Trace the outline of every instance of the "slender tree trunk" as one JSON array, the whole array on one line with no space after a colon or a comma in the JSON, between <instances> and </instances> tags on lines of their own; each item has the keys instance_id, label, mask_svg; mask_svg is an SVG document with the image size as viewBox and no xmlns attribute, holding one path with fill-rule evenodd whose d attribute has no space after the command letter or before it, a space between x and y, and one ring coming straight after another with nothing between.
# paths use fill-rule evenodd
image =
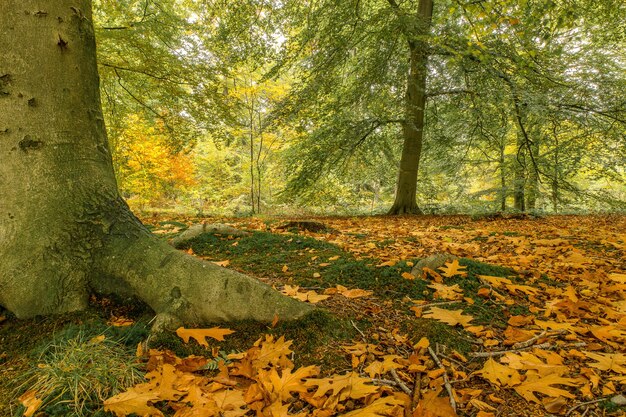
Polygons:
<instances>
[{"instance_id":1,"label":"slender tree trunk","mask_svg":"<svg viewBox=\"0 0 626 417\"><path fill-rule=\"evenodd\" d=\"M538 163L539 155L539 149L540 133L538 129L534 129L536 133L533 138L533 142L529 148L532 155L528 170L529 171L525 206L526 210L535 210L539 192L539 173L536 164Z\"/></svg>"},{"instance_id":2,"label":"slender tree trunk","mask_svg":"<svg viewBox=\"0 0 626 417\"><path fill-rule=\"evenodd\" d=\"M514 210L521 212L526 212L525 203L526 168L526 160L525 155L526 155L523 135L518 131L517 138L517 146L518 152L515 161L513 190L514 202Z\"/></svg>"},{"instance_id":3,"label":"slender tree trunk","mask_svg":"<svg viewBox=\"0 0 626 417\"><path fill-rule=\"evenodd\" d=\"M0 6L0 153L0 304L20 317L66 312L86 308L90 291L112 291L141 298L163 317L168 317L175 322L197 323L250 318L271 321L275 314L285 319L299 317L311 309L307 306L285 297L257 280L212 264L200 261L176 250L152 236L132 214L118 193L100 105L95 45L90 0L1 0Z\"/></svg>"},{"instance_id":4,"label":"slender tree trunk","mask_svg":"<svg viewBox=\"0 0 626 417\"><path fill-rule=\"evenodd\" d=\"M504 137L500 145L499 165L500 171L500 210L504 213L506 210L507 188L506 178L505 159L505 145L506 137Z\"/></svg>"},{"instance_id":5,"label":"slender tree trunk","mask_svg":"<svg viewBox=\"0 0 626 417\"><path fill-rule=\"evenodd\" d=\"M428 56L428 46L424 38L430 31L433 8L433 0L420 0L418 9L416 34L408 30L407 38L409 49L409 70L405 100L405 120L402 131L404 140L396 191L395 200L388 214L422 214L416 202L417 177L422 148L426 99L427 66Z\"/></svg>"}]
</instances>

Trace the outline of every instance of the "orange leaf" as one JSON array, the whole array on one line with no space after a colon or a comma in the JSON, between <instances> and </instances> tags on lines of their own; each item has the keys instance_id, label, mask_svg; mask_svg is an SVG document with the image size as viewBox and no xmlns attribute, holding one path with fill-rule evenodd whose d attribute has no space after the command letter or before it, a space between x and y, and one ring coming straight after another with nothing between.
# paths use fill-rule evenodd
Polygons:
<instances>
[{"instance_id":1,"label":"orange leaf","mask_svg":"<svg viewBox=\"0 0 626 417\"><path fill-rule=\"evenodd\" d=\"M223 329L219 327L212 328L208 329L186 329L183 327L181 327L176 330L176 334L183 339L184 343L188 343L190 338L195 339L199 344L208 348L208 344L205 337L209 337L219 341L223 341L225 336L234 333L234 331L227 329Z\"/></svg>"},{"instance_id":2,"label":"orange leaf","mask_svg":"<svg viewBox=\"0 0 626 417\"><path fill-rule=\"evenodd\" d=\"M22 394L19 398L19 400L23 406L27 408L22 415L25 417L29 417L33 415L37 411L41 405L43 401L35 396L37 394L35 390L29 390Z\"/></svg>"}]
</instances>

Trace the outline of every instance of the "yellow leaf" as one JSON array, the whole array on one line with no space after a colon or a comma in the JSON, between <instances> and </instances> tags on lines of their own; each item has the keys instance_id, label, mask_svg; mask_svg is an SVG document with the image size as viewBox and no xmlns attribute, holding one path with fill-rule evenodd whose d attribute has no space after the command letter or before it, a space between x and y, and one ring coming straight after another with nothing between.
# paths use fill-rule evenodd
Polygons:
<instances>
[{"instance_id":1,"label":"yellow leaf","mask_svg":"<svg viewBox=\"0 0 626 417\"><path fill-rule=\"evenodd\" d=\"M386 397L379 398L365 407L341 415L344 417L369 417L390 416L403 415L399 412L403 407L403 406L406 401L400 396L388 396Z\"/></svg>"},{"instance_id":2,"label":"yellow leaf","mask_svg":"<svg viewBox=\"0 0 626 417\"><path fill-rule=\"evenodd\" d=\"M176 334L186 343L188 343L190 338L195 339L199 344L203 346L208 347L208 343L205 339L209 337L219 341L223 341L225 336L235 332L229 329L225 329L218 327L207 329L186 329L183 327L181 327L176 330Z\"/></svg>"},{"instance_id":3,"label":"yellow leaf","mask_svg":"<svg viewBox=\"0 0 626 417\"><path fill-rule=\"evenodd\" d=\"M141 416L158 416L162 417L163 415L159 410L148 404L150 402L160 401L156 393L149 391L137 391L134 387L128 390L104 401L104 411L112 412L118 417L124 417L134 413Z\"/></svg>"},{"instance_id":4,"label":"yellow leaf","mask_svg":"<svg viewBox=\"0 0 626 417\"><path fill-rule=\"evenodd\" d=\"M213 264L215 264L219 266L226 267L230 264L230 260L225 260L221 261L212 261Z\"/></svg>"},{"instance_id":5,"label":"yellow leaf","mask_svg":"<svg viewBox=\"0 0 626 417\"><path fill-rule=\"evenodd\" d=\"M402 278L409 280L414 280L416 277L410 273L408 272L404 272L401 274Z\"/></svg>"},{"instance_id":6,"label":"yellow leaf","mask_svg":"<svg viewBox=\"0 0 626 417\"><path fill-rule=\"evenodd\" d=\"M283 265L282 270L283 273L286 273L289 269L290 268L286 265Z\"/></svg>"},{"instance_id":7,"label":"yellow leaf","mask_svg":"<svg viewBox=\"0 0 626 417\"><path fill-rule=\"evenodd\" d=\"M383 357L383 361L374 361L363 370L371 377L369 378L373 378L377 375L381 375L384 374L392 369L402 368L404 366L394 361L402 358L397 355L386 355Z\"/></svg>"},{"instance_id":8,"label":"yellow leaf","mask_svg":"<svg viewBox=\"0 0 626 417\"><path fill-rule=\"evenodd\" d=\"M474 374L479 375L496 385L508 387L515 386L521 382L521 377L518 372L514 369L496 362L493 358L489 358L485 363L481 370L474 372Z\"/></svg>"},{"instance_id":9,"label":"yellow leaf","mask_svg":"<svg viewBox=\"0 0 626 417\"><path fill-rule=\"evenodd\" d=\"M457 417L456 413L450 404L448 397L440 397L439 395L443 388L440 387L435 390L425 393L413 413L413 417Z\"/></svg>"},{"instance_id":10,"label":"yellow leaf","mask_svg":"<svg viewBox=\"0 0 626 417\"><path fill-rule=\"evenodd\" d=\"M454 260L450 262L446 262L444 267L440 267L439 270L442 271L442 276L450 278L458 275L461 276L467 276L467 272L465 271L466 267L460 265L458 259L454 259Z\"/></svg>"},{"instance_id":11,"label":"yellow leaf","mask_svg":"<svg viewBox=\"0 0 626 417\"><path fill-rule=\"evenodd\" d=\"M454 326L458 324L462 325L463 327L468 326L470 322L474 319L472 316L467 315L463 315L463 310L448 310L436 307L431 307L429 311L422 316L425 318L430 318L438 320L443 322L451 326Z\"/></svg>"},{"instance_id":12,"label":"yellow leaf","mask_svg":"<svg viewBox=\"0 0 626 417\"><path fill-rule=\"evenodd\" d=\"M590 363L589 366L599 369L603 371L607 371L611 370L618 373L626 374L626 355L618 353L613 354L603 353L585 352L585 354L588 358L597 361L594 363Z\"/></svg>"},{"instance_id":13,"label":"yellow leaf","mask_svg":"<svg viewBox=\"0 0 626 417\"><path fill-rule=\"evenodd\" d=\"M576 398L576 395L562 389L551 386L556 385L576 386L580 383L575 379L562 377L556 374L552 374L541 377L537 375L533 378L529 378L521 384L514 387L515 391L527 400L537 403L542 403L534 394L535 392L540 393L552 398L556 398L560 396L567 398Z\"/></svg>"}]
</instances>

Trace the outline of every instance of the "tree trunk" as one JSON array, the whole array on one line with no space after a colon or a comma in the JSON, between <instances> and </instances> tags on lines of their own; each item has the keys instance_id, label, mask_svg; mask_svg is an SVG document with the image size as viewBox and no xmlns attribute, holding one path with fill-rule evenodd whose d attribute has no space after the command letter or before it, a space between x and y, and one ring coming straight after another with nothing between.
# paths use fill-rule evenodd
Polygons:
<instances>
[{"instance_id":1,"label":"tree trunk","mask_svg":"<svg viewBox=\"0 0 626 417\"><path fill-rule=\"evenodd\" d=\"M395 200L388 214L421 214L416 199L417 178L422 148L426 99L427 64L428 58L428 46L424 38L430 30L433 7L433 0L420 0L418 10L416 32L408 31L407 38L410 53L409 70L405 100L405 120L403 124L403 136L404 140L396 191Z\"/></svg>"},{"instance_id":2,"label":"tree trunk","mask_svg":"<svg viewBox=\"0 0 626 417\"><path fill-rule=\"evenodd\" d=\"M310 311L310 307L280 294L264 284L247 276L198 260L176 250L152 236L132 214L118 193L100 105L95 44L90 0L1 0L0 6L0 164L0 304L20 317L66 312L86 308L90 291L112 291L140 297L158 313L186 323L197 323L241 319L272 320L275 314L284 319L296 318Z\"/></svg>"},{"instance_id":3,"label":"tree trunk","mask_svg":"<svg viewBox=\"0 0 626 417\"><path fill-rule=\"evenodd\" d=\"M539 173L536 164L538 164L540 148L540 136L541 132L537 129L533 129L535 135L533 135L533 141L529 147L530 162L528 171L529 171L527 188L525 210L536 210L537 200L539 196Z\"/></svg>"}]
</instances>

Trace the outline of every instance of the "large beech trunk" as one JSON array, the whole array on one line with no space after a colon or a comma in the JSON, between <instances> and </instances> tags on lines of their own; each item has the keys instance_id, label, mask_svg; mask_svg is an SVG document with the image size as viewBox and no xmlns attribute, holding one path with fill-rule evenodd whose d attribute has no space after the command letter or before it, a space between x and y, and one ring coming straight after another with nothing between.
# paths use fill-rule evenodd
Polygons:
<instances>
[{"instance_id":1,"label":"large beech trunk","mask_svg":"<svg viewBox=\"0 0 626 417\"><path fill-rule=\"evenodd\" d=\"M242 319L272 320L275 314L284 319L298 318L310 310L309 306L283 296L268 286L252 278L197 259L177 251L151 235L130 211L118 193L100 105L95 45L90 0L1 0L0 8L0 304L21 318L85 309L90 291L114 292L140 297L157 312L180 322L195 323Z\"/></svg>"},{"instance_id":2,"label":"large beech trunk","mask_svg":"<svg viewBox=\"0 0 626 417\"><path fill-rule=\"evenodd\" d=\"M428 46L424 38L430 30L433 8L433 0L420 0L417 14L416 31L406 30L409 52L409 71L407 79L407 89L405 99L405 120L403 124L403 148L394 202L388 214L421 214L416 199L417 178L422 148L426 99L427 64L428 58Z\"/></svg>"}]
</instances>

